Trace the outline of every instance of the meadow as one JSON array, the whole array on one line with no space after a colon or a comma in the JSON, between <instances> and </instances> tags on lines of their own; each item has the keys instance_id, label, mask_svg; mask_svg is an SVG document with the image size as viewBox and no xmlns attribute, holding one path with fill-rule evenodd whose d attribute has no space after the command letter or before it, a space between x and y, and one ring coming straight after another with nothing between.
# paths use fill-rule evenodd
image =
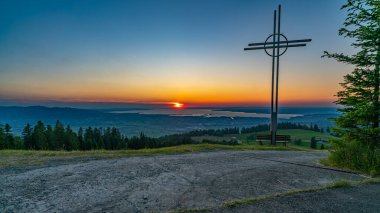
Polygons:
<instances>
[{"instance_id":1,"label":"meadow","mask_svg":"<svg viewBox=\"0 0 380 213\"><path fill-rule=\"evenodd\" d=\"M323 140L328 141L335 138L335 137L331 135L313 131L300 129L281 129L277 131L277 134L284 135L291 135L291 141L293 141L289 144L293 147L297 147L310 148L310 141L312 137ZM253 145L258 145L255 139L255 136L261 134L270 134L270 131L261 131L256 133L234 134L229 134L221 136L207 136L209 135L201 136L196 136L192 137L192 139L199 142L206 141L214 141L218 142L227 141L231 140L231 138L235 138L239 140L242 144ZM330 148L330 144L326 143L324 148ZM300 144L293 143L297 140L300 140ZM320 145L317 146L320 148Z\"/></svg>"}]
</instances>

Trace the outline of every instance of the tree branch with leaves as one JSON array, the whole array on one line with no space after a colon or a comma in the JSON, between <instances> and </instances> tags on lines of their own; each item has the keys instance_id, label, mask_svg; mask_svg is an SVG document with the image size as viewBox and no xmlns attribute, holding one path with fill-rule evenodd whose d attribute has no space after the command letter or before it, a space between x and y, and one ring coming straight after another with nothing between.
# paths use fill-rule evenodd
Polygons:
<instances>
[{"instance_id":1,"label":"tree branch with leaves","mask_svg":"<svg viewBox=\"0 0 380 213\"><path fill-rule=\"evenodd\" d=\"M340 160L345 165L354 169L360 169L365 168L380 171L380 133L379 129L380 109L379 97L380 85L379 73L380 65L380 0L348 0L346 4L340 8L348 13L342 27L339 31L339 35L355 40L351 45L358 50L354 55L348 55L341 53L332 53L325 51L322 57L332 58L339 62L355 66L354 70L350 73L344 76L344 82L340 84L344 90L337 92L337 100L335 103L344 106L338 110L342 113L335 121L336 127L333 130L341 136L340 140L335 141L335 150L332 154L332 158L338 165ZM360 150L364 151L368 153L360 153ZM361 159L367 162L360 162ZM355 155L362 156L356 158ZM352 146L361 146L355 148ZM354 153L347 153L350 151Z\"/></svg>"}]
</instances>

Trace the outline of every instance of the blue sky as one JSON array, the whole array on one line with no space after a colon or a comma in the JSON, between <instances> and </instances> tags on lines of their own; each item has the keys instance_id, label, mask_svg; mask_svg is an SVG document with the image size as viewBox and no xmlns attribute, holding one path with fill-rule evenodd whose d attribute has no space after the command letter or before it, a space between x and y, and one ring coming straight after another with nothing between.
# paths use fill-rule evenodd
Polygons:
<instances>
[{"instance_id":1,"label":"blue sky","mask_svg":"<svg viewBox=\"0 0 380 213\"><path fill-rule=\"evenodd\" d=\"M31 1L11 0L2 0L0 6L0 99L11 99L37 101L105 101L150 103L175 101L201 103L262 103L269 100L270 84L270 58L262 52L244 52L243 48L250 42L264 40L272 31L273 10L281 3L283 8L282 31L289 39L313 38L307 48L292 48L281 59L280 101L296 103L313 101L331 103L344 74L348 72L351 68L320 57L324 50L352 53L353 49L349 47L349 40L337 36L337 32L345 17L345 12L338 10L345 1L339 0L301 1L293 0L240 1L228 0L141 0L137 1L93 0L35 0Z\"/></svg>"}]
</instances>

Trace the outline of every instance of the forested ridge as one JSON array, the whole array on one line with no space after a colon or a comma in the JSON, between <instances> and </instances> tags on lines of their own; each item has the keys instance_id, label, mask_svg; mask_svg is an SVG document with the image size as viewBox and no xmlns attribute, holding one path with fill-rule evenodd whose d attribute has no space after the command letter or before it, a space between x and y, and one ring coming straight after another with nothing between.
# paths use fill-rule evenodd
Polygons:
<instances>
[{"instance_id":1,"label":"forested ridge","mask_svg":"<svg viewBox=\"0 0 380 213\"><path fill-rule=\"evenodd\" d=\"M19 149L42 150L85 150L104 149L108 150L127 149L134 149L155 148L173 146L185 144L190 144L201 143L192 139L195 136L205 136L203 135L217 136L252 133L269 130L269 125L259 125L240 129L236 127L231 128L215 129L196 130L185 133L173 134L160 137L151 137L141 133L137 136L128 137L120 133L119 129L112 127L102 128L94 127L80 128L75 132L69 125L65 126L62 122L56 121L55 125L46 125L41 121L39 121L33 126L27 123L23 129L22 136L14 136L12 133L12 128L8 123L0 127L0 149ZM290 123L279 123L279 129L302 129L323 132L323 129L314 124L305 125ZM220 143L235 146L236 142L227 141L219 142L215 141L214 143Z\"/></svg>"}]
</instances>

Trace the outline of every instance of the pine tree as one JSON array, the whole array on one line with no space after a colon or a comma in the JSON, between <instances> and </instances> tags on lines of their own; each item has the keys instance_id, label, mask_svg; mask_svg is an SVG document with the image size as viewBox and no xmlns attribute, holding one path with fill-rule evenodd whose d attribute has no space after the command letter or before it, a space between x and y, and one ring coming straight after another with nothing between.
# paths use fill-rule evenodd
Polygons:
<instances>
[{"instance_id":1,"label":"pine tree","mask_svg":"<svg viewBox=\"0 0 380 213\"><path fill-rule=\"evenodd\" d=\"M93 134L94 138L94 142L93 147L96 149L100 149L104 148L103 140L102 135L102 130L98 128L94 128Z\"/></svg>"},{"instance_id":2,"label":"pine tree","mask_svg":"<svg viewBox=\"0 0 380 213\"><path fill-rule=\"evenodd\" d=\"M312 137L310 141L310 148L315 149L317 148L317 141L315 137Z\"/></svg>"},{"instance_id":3,"label":"pine tree","mask_svg":"<svg viewBox=\"0 0 380 213\"><path fill-rule=\"evenodd\" d=\"M314 124L313 129L313 131L320 132L320 130L317 124Z\"/></svg>"},{"instance_id":4,"label":"pine tree","mask_svg":"<svg viewBox=\"0 0 380 213\"><path fill-rule=\"evenodd\" d=\"M78 131L78 139L79 149L81 150L85 150L84 141L83 134L83 130L81 126Z\"/></svg>"},{"instance_id":5,"label":"pine tree","mask_svg":"<svg viewBox=\"0 0 380 213\"><path fill-rule=\"evenodd\" d=\"M380 171L380 157L376 149L378 149L380 144L379 118L380 112L379 96L380 48L380 4L378 0L348 0L346 4L341 7L348 12L344 25L339 31L340 35L355 40L351 45L359 50L353 55L346 55L342 53L333 53L325 52L324 57L333 58L339 62L349 64L355 66L354 71L344 76L344 81L341 85L343 90L337 93L338 100L335 103L345 106L339 110L342 114L334 120L337 127L332 130L342 137L334 142L335 151L332 153L331 158L336 164L340 164L353 169L358 169L368 171L373 169Z\"/></svg>"},{"instance_id":6,"label":"pine tree","mask_svg":"<svg viewBox=\"0 0 380 213\"><path fill-rule=\"evenodd\" d=\"M12 130L11 126L7 123L4 128L5 130L5 140L6 148L9 149L14 149L15 147L14 142L14 138L12 134Z\"/></svg>"},{"instance_id":7,"label":"pine tree","mask_svg":"<svg viewBox=\"0 0 380 213\"><path fill-rule=\"evenodd\" d=\"M45 127L42 121L38 121L34 128L33 129L32 138L35 143L35 149L40 150L47 150L48 148L48 144L47 139L45 133Z\"/></svg>"},{"instance_id":8,"label":"pine tree","mask_svg":"<svg viewBox=\"0 0 380 213\"><path fill-rule=\"evenodd\" d=\"M49 150L54 150L57 145L56 143L54 131L51 125L47 125L45 134L46 136L48 147Z\"/></svg>"},{"instance_id":9,"label":"pine tree","mask_svg":"<svg viewBox=\"0 0 380 213\"><path fill-rule=\"evenodd\" d=\"M112 133L111 131L112 139L112 149L120 149L124 148L124 144L123 143L124 141L121 134L117 128L112 128Z\"/></svg>"},{"instance_id":10,"label":"pine tree","mask_svg":"<svg viewBox=\"0 0 380 213\"><path fill-rule=\"evenodd\" d=\"M8 134L10 134L12 128L11 127L8 123L6 124L4 130L5 128L5 133Z\"/></svg>"},{"instance_id":11,"label":"pine tree","mask_svg":"<svg viewBox=\"0 0 380 213\"><path fill-rule=\"evenodd\" d=\"M55 141L53 149L57 150L62 149L64 148L65 132L65 130L63 124L58 120L57 119L56 124L54 130L54 137Z\"/></svg>"},{"instance_id":12,"label":"pine tree","mask_svg":"<svg viewBox=\"0 0 380 213\"><path fill-rule=\"evenodd\" d=\"M111 146L111 130L109 127L105 129L103 136L104 147L105 149L109 149L113 148Z\"/></svg>"},{"instance_id":13,"label":"pine tree","mask_svg":"<svg viewBox=\"0 0 380 213\"><path fill-rule=\"evenodd\" d=\"M93 131L91 127L88 127L85 131L84 138L85 150L91 150L93 147L92 146L94 142Z\"/></svg>"},{"instance_id":14,"label":"pine tree","mask_svg":"<svg viewBox=\"0 0 380 213\"><path fill-rule=\"evenodd\" d=\"M6 149L6 136L5 136L3 128L0 127L0 149Z\"/></svg>"},{"instance_id":15,"label":"pine tree","mask_svg":"<svg viewBox=\"0 0 380 213\"><path fill-rule=\"evenodd\" d=\"M35 148L35 144L33 144L32 137L32 132L33 130L30 124L28 123L27 123L23 130L22 135L23 135L24 145L26 149L33 149Z\"/></svg>"},{"instance_id":16,"label":"pine tree","mask_svg":"<svg viewBox=\"0 0 380 213\"><path fill-rule=\"evenodd\" d=\"M78 149L78 145L77 136L72 130L70 126L68 125L66 128L65 134L64 145L64 149L68 151L76 150Z\"/></svg>"}]
</instances>

